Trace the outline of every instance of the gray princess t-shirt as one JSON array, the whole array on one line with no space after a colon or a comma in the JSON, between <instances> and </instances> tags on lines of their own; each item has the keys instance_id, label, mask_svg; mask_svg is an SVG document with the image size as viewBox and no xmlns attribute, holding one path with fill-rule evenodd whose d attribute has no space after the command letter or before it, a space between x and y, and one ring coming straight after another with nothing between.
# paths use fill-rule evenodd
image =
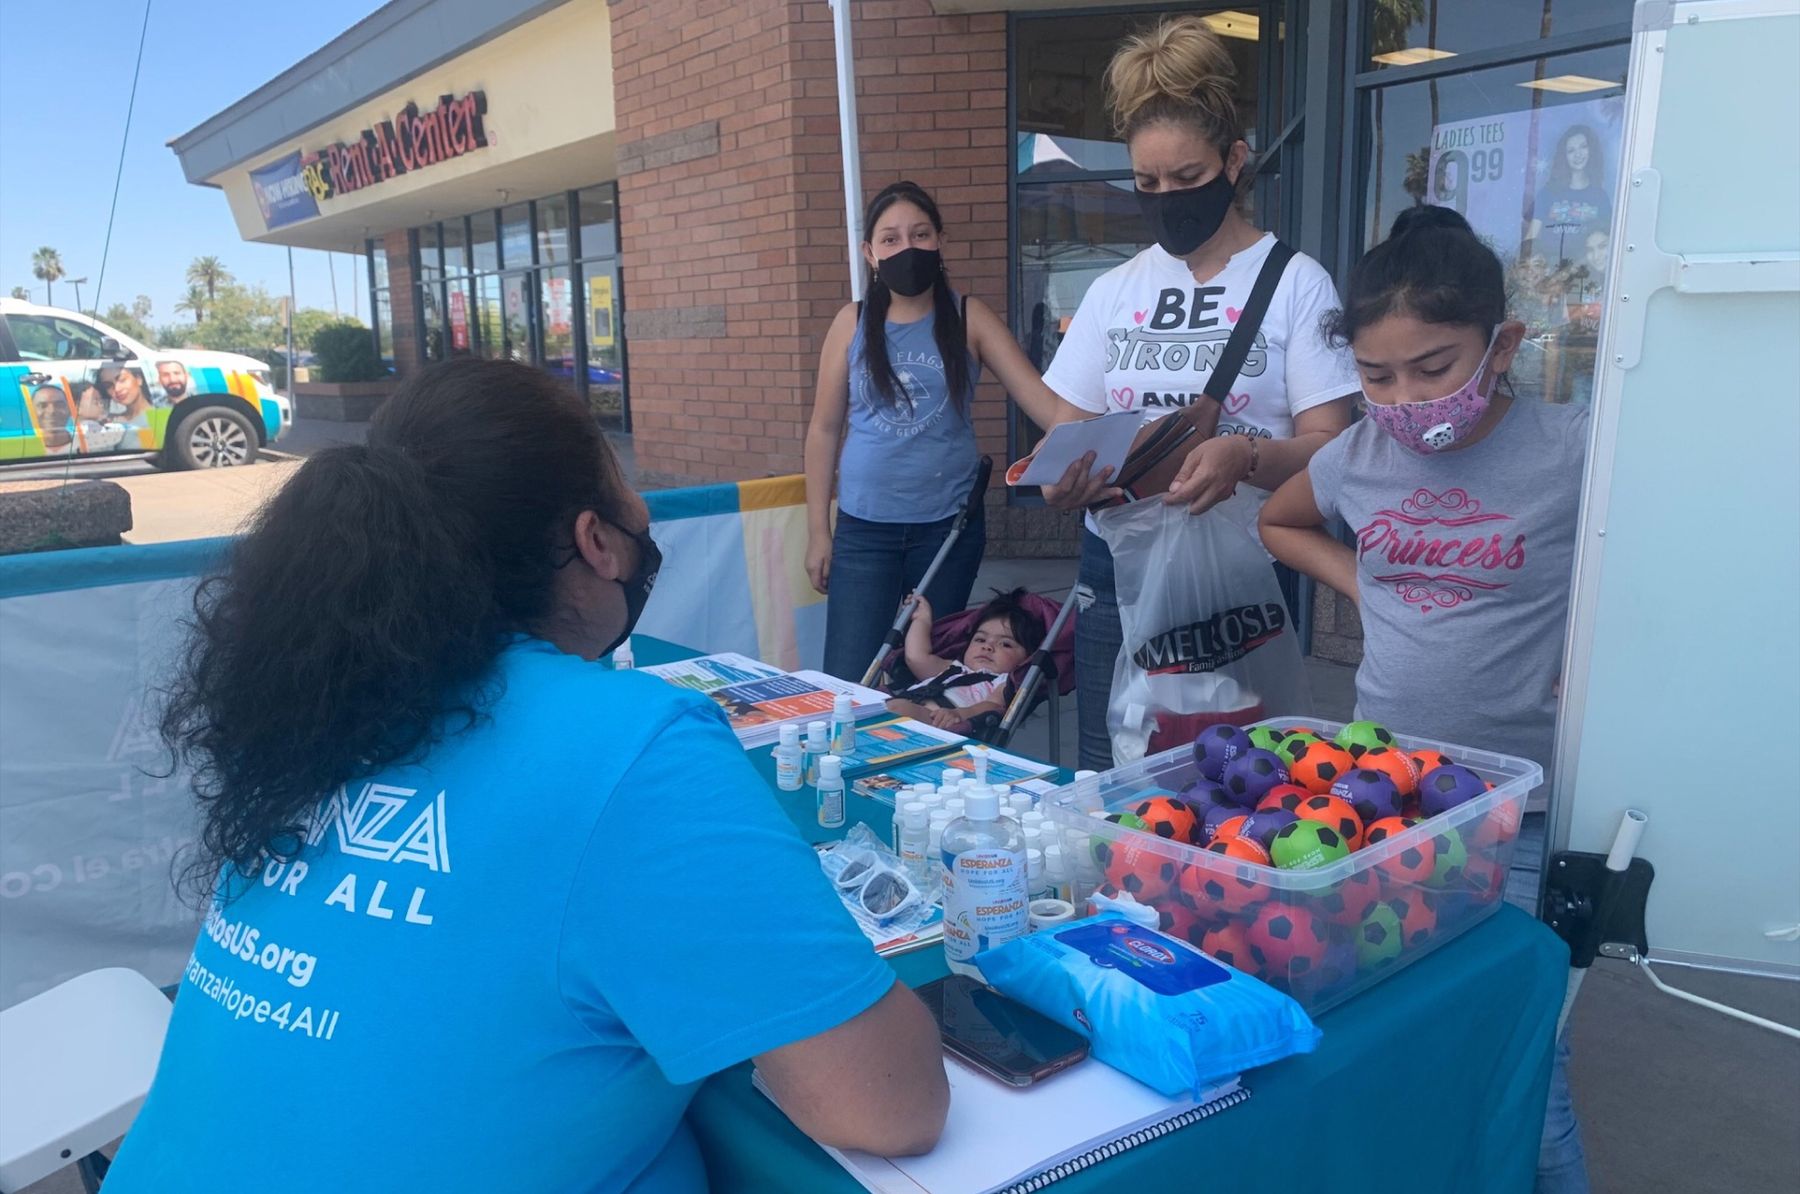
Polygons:
<instances>
[{"instance_id":1,"label":"gray princess t-shirt","mask_svg":"<svg viewBox=\"0 0 1800 1194\"><path fill-rule=\"evenodd\" d=\"M1320 449L1308 465L1317 506L1327 517L1343 517L1354 535L1365 656L1357 674L1357 717L1376 719L1395 731L1533 759L1550 771L1556 704L1554 687L1560 673L1588 429L1587 410L1517 398L1491 433L1468 448L1420 456L1402 447L1366 418Z\"/></svg>"}]
</instances>

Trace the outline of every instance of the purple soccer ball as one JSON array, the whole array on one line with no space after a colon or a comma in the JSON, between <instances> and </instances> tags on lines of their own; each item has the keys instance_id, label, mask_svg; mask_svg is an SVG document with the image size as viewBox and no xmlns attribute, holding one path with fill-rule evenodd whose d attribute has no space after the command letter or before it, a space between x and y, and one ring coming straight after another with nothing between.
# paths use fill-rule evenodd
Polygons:
<instances>
[{"instance_id":1,"label":"purple soccer ball","mask_svg":"<svg viewBox=\"0 0 1800 1194\"><path fill-rule=\"evenodd\" d=\"M1403 796L1394 780L1383 772L1368 768L1358 768L1339 778L1331 787L1331 794L1340 797L1349 803L1366 826L1378 820L1402 815Z\"/></svg>"},{"instance_id":2,"label":"purple soccer ball","mask_svg":"<svg viewBox=\"0 0 1800 1194\"><path fill-rule=\"evenodd\" d=\"M1427 773L1420 781L1420 805L1423 816L1427 818L1436 816L1485 794L1487 790L1485 782L1469 768L1455 764L1446 764Z\"/></svg>"},{"instance_id":3,"label":"purple soccer ball","mask_svg":"<svg viewBox=\"0 0 1800 1194\"><path fill-rule=\"evenodd\" d=\"M1194 809L1196 816L1204 817L1207 812L1222 806L1229 806L1235 810L1236 806L1220 783L1210 779L1200 778L1183 790L1177 798Z\"/></svg>"},{"instance_id":4,"label":"purple soccer ball","mask_svg":"<svg viewBox=\"0 0 1800 1194\"><path fill-rule=\"evenodd\" d=\"M1194 739L1193 750L1195 762L1202 775L1209 780L1219 781L1228 765L1252 749L1248 734L1237 726L1221 723L1207 727Z\"/></svg>"},{"instance_id":5,"label":"purple soccer ball","mask_svg":"<svg viewBox=\"0 0 1800 1194\"><path fill-rule=\"evenodd\" d=\"M1228 764L1221 780L1229 798L1245 809L1253 808L1273 787L1290 781L1290 775L1285 763L1277 754L1252 747Z\"/></svg>"},{"instance_id":6,"label":"purple soccer ball","mask_svg":"<svg viewBox=\"0 0 1800 1194\"><path fill-rule=\"evenodd\" d=\"M1296 813L1280 808L1254 810L1250 813L1239 833L1240 837L1251 838L1267 850L1277 833L1283 828L1299 819Z\"/></svg>"},{"instance_id":7,"label":"purple soccer ball","mask_svg":"<svg viewBox=\"0 0 1800 1194\"><path fill-rule=\"evenodd\" d=\"M1229 819L1246 815L1244 809L1230 804L1223 804L1215 807L1206 813L1203 819L1202 845L1211 844L1219 826Z\"/></svg>"}]
</instances>

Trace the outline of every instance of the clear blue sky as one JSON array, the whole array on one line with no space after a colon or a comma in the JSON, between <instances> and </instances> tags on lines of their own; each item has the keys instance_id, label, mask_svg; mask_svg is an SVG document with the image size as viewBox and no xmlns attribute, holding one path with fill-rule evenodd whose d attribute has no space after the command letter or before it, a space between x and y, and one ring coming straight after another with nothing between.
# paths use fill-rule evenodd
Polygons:
<instances>
[{"instance_id":1,"label":"clear blue sky","mask_svg":"<svg viewBox=\"0 0 1800 1194\"><path fill-rule=\"evenodd\" d=\"M276 295L287 293L286 249L242 242L222 192L188 184L167 142L232 104L379 7L381 0L254 0L153 0L100 309L143 293L154 301L153 326L182 321L172 308L185 290L185 266L197 255L216 254L239 281L263 284ZM0 111L0 274L0 295L24 285L42 303L45 286L31 275L31 254L40 244L57 248L70 276L90 279L81 289L83 307L93 305L144 7L141 0L0 0L0 78L7 81ZM296 292L300 306L333 307L326 253L295 249ZM338 305L347 314L357 301L364 323L369 318L360 258L338 253L328 258L335 267ZM56 305L74 307L74 291L65 281L54 286Z\"/></svg>"}]
</instances>

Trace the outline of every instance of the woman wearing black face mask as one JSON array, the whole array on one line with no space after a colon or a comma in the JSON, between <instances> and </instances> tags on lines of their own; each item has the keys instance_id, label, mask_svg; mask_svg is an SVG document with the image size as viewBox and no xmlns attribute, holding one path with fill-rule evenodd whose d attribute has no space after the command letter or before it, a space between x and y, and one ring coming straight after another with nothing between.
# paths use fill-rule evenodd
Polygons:
<instances>
[{"instance_id":1,"label":"woman wearing black face mask","mask_svg":"<svg viewBox=\"0 0 1800 1194\"><path fill-rule=\"evenodd\" d=\"M887 187L872 199L865 214L863 253L871 271L866 302L841 308L822 349L814 408L804 449L810 535L806 563L813 586L828 597L824 669L840 677L860 679L890 625L901 600L919 583L970 491L979 459L972 417L973 390L984 366L994 373L1031 418L1043 426L1084 415L1049 391L994 311L975 298L962 299L952 288L942 262L943 220L928 193L904 180ZM934 609L951 613L966 606L986 540L980 512L968 524L925 594ZM834 478L839 507L835 530L829 520Z\"/></svg>"},{"instance_id":2,"label":"woman wearing black face mask","mask_svg":"<svg viewBox=\"0 0 1800 1194\"><path fill-rule=\"evenodd\" d=\"M1200 435L1162 500L1202 512L1237 495L1223 511L1254 537L1259 510L1268 493L1302 468L1316 449L1347 426L1357 379L1349 354L1330 347L1320 330L1320 318L1340 305L1331 279L1320 265L1298 253L1285 265L1253 344L1233 382L1216 402L1203 391L1277 241L1248 223L1238 205L1250 182L1249 151L1237 112L1235 71L1229 51L1199 17L1183 17L1126 40L1112 60L1106 79L1115 127L1128 146L1149 248L1096 280L1087 291L1043 379L1054 392L1086 413L1141 411L1146 424L1190 407ZM1112 765L1105 720L1110 684L1121 640L1111 555L1090 526L1083 543L1081 579L1096 595L1076 624L1081 767L1102 768ZM1080 461L1045 496L1052 505L1075 509L1116 494L1105 471L1094 477Z\"/></svg>"},{"instance_id":3,"label":"woman wearing black face mask","mask_svg":"<svg viewBox=\"0 0 1800 1194\"><path fill-rule=\"evenodd\" d=\"M936 1026L922 1004L873 953L712 701L644 674L593 665L637 619L659 563L646 512L577 396L542 372L509 362L457 361L423 370L382 406L363 446L334 448L309 458L196 595L196 636L171 687L161 727L198 799L199 836L186 875L212 904L181 985L153 1087L106 1181L119 1194L229 1186L271 1142L283 1147L286 1187L352 1191L513 1189L520 1156L531 1157L531 1188L704 1190L701 1157L681 1118L700 1079L751 1058L803 1130L831 1145L888 1153L925 1152L940 1132L948 1100ZM669 810L683 790L730 802L731 814L679 846L679 870L708 880L670 882ZM743 874L780 910L748 949L740 920L720 913L721 892ZM300 1145L333 1133L345 1089L383 1111L385 1128L325 1151ZM222 1068L283 1076L218 1097ZM845 1083L845 1057L883 1081ZM398 1182L392 1139L414 1142Z\"/></svg>"}]
</instances>

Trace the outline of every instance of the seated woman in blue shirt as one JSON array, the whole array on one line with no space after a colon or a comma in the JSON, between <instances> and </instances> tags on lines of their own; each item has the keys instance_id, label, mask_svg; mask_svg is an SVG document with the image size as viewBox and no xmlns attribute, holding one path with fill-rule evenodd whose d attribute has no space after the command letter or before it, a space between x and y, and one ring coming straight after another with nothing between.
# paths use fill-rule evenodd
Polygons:
<instances>
[{"instance_id":1,"label":"seated woman in blue shirt","mask_svg":"<svg viewBox=\"0 0 1800 1194\"><path fill-rule=\"evenodd\" d=\"M180 989L155 1084L108 1177L108 1194L236 1187L251 1179L261 1191L704 1191L706 1175L682 1114L702 1078L752 1058L795 1123L821 1143L896 1155L928 1150L941 1131L948 1099L935 1023L843 912L815 862L710 701L645 675L594 666L636 622L660 563L645 509L576 396L542 373L507 362L454 362L420 373L378 412L365 447L337 447L308 460L196 595L196 639L168 696L163 735L192 773L201 831L190 869L210 909Z\"/></svg>"}]
</instances>

